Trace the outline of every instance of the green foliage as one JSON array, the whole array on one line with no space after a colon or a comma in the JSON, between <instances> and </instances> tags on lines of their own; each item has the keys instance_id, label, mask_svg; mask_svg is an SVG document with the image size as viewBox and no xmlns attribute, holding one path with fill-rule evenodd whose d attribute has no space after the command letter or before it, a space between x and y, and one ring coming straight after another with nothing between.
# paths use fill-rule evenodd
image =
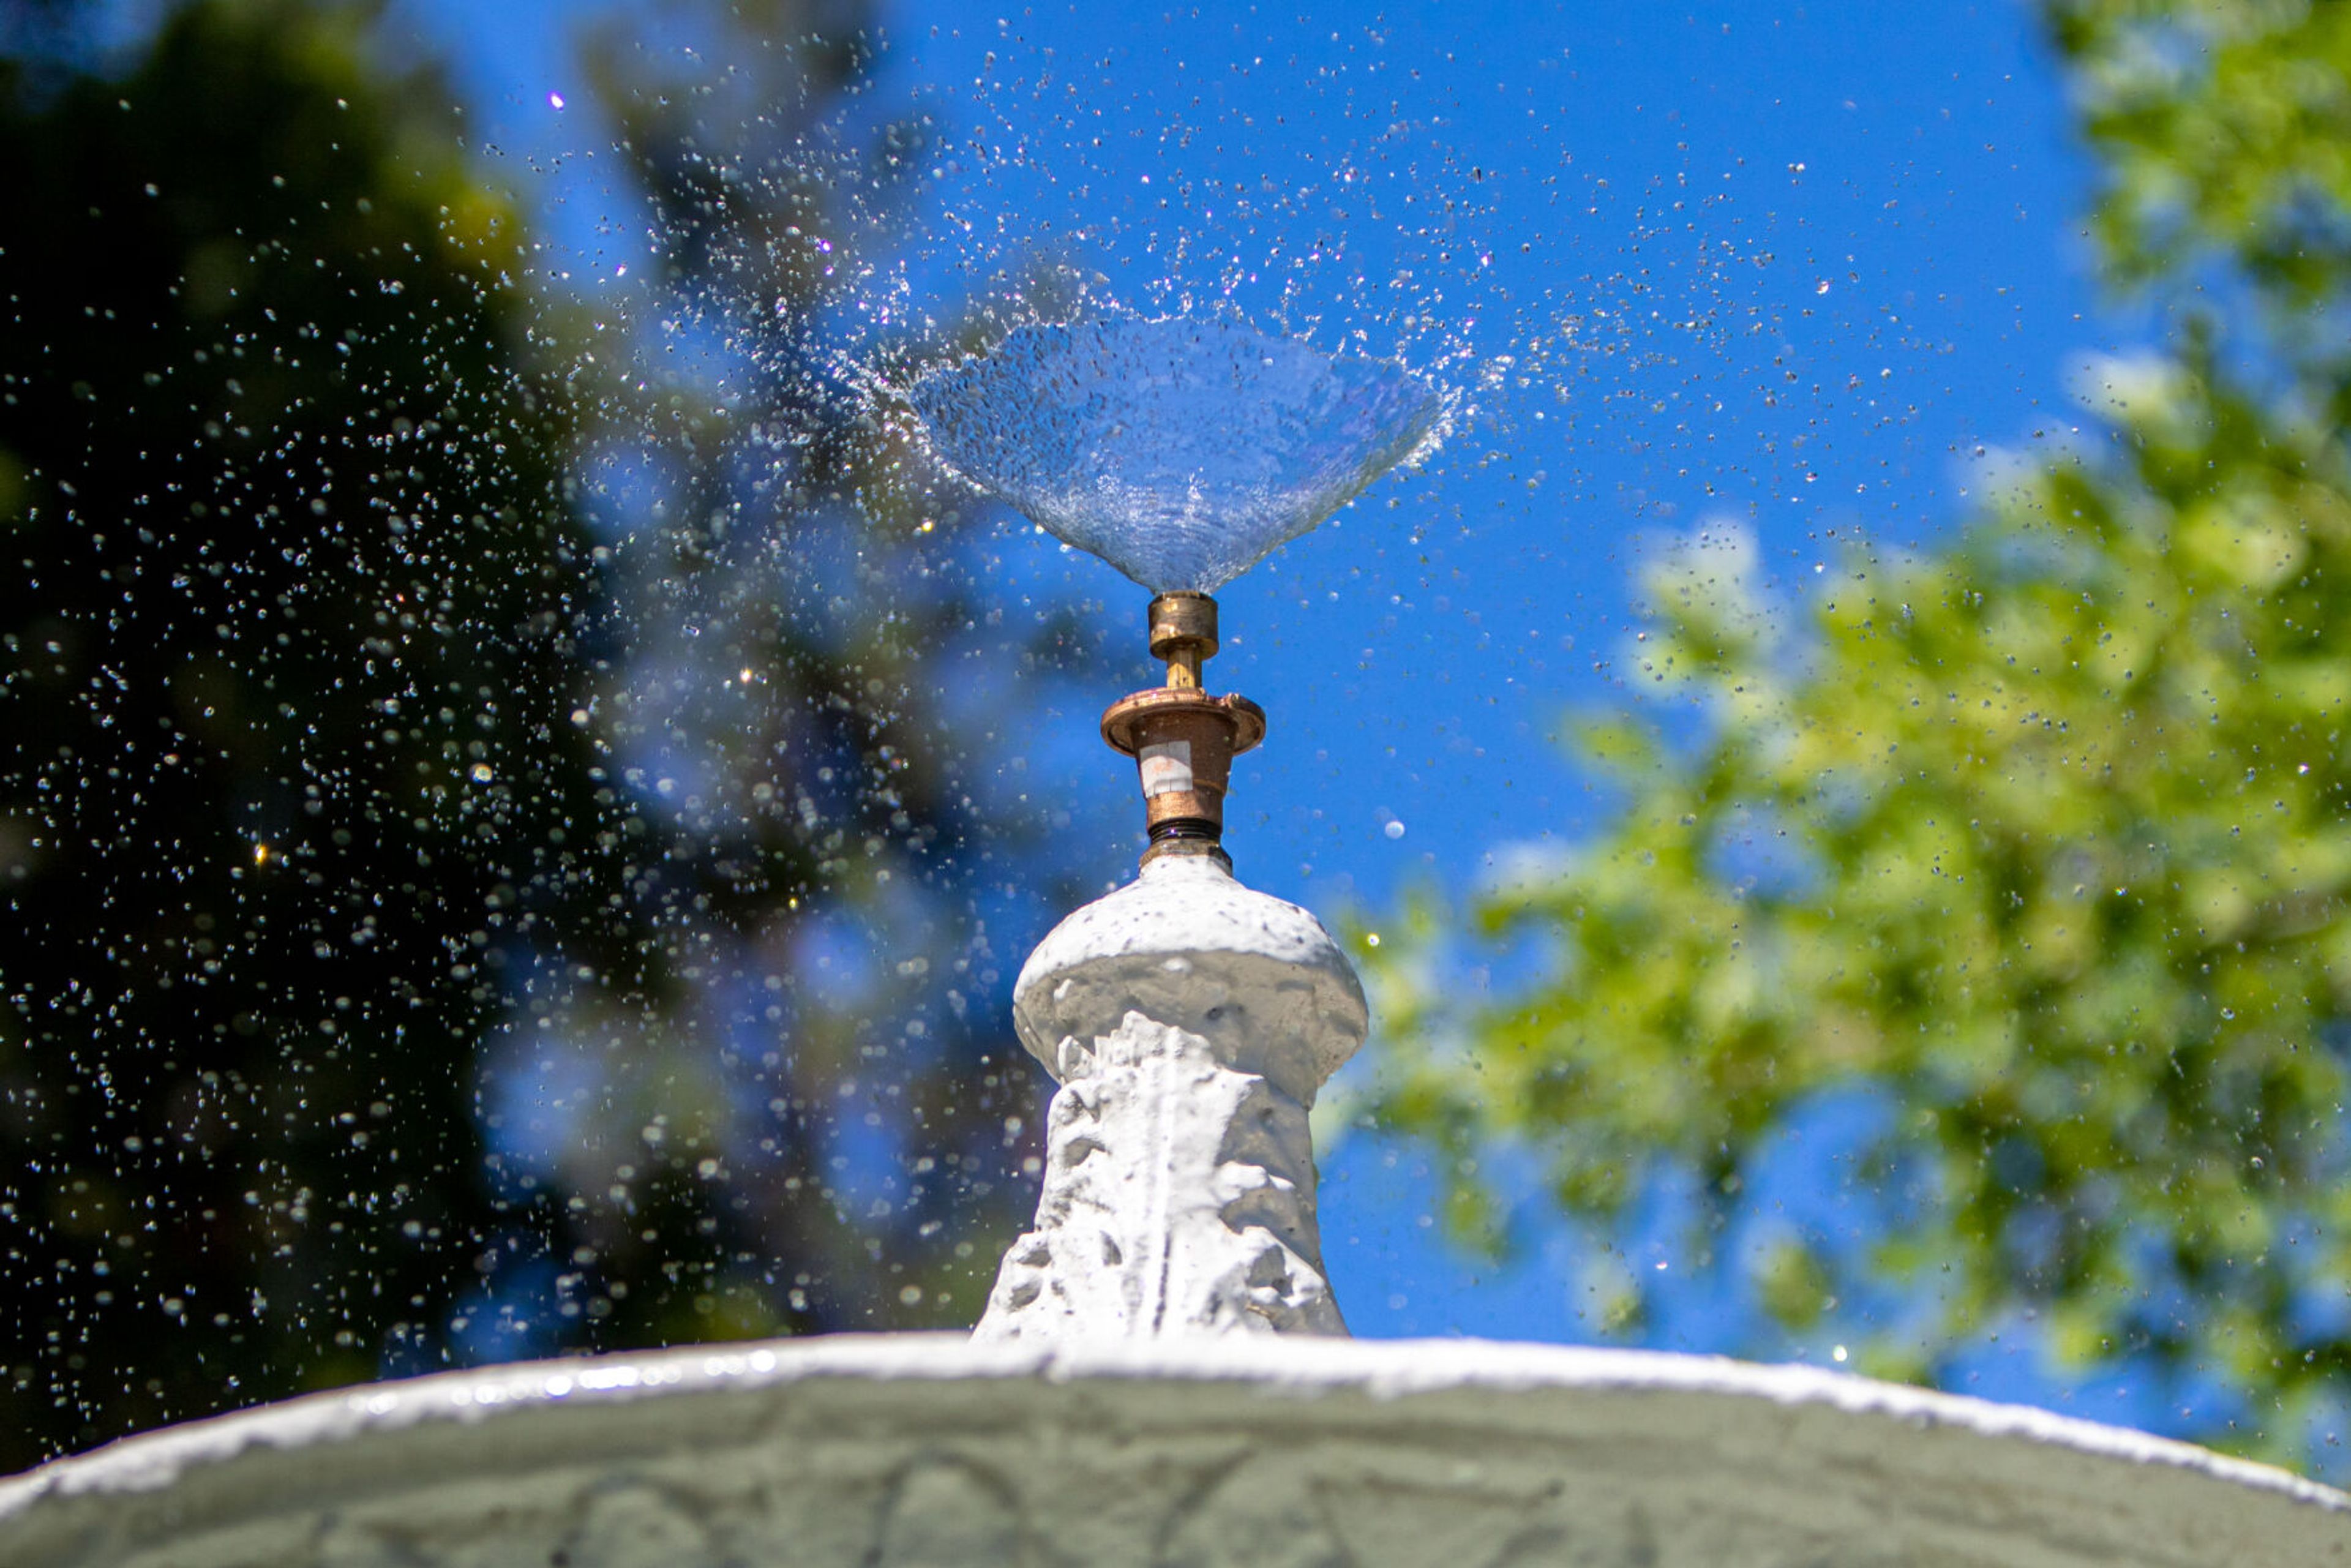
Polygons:
<instances>
[{"instance_id":1,"label":"green foliage","mask_svg":"<svg viewBox=\"0 0 2351 1568\"><path fill-rule=\"evenodd\" d=\"M1584 756L1619 786L1624 806L1593 841L1477 904L1485 929L1549 955L1538 981L1458 1012L1436 1003L1434 925L1364 954L1393 1013L1384 1115L1465 1152L1496 1137L1531 1147L1568 1209L1605 1221L1667 1162L1696 1173L1719 1208L1731 1209L1788 1113L1818 1092L1864 1084L1895 1107L1881 1153L1924 1163L1933 1197L1862 1266L1937 1304L1875 1361L1930 1376L1980 1333L2032 1315L2077 1364L2137 1355L2241 1390L2258 1431L2205 1435L2297 1457L2306 1416L2343 1393L2351 1357L2351 1191L2341 1125L2351 1033L2351 472L2337 420L2346 389L2314 354L2254 392L2220 367L2226 324L2203 323L2170 356L2100 364L2082 390L2112 442L2013 471L1950 544L1917 559L1859 554L1801 608L1766 602L1752 550L1735 536L1699 540L1656 563L1640 667L1657 691L1703 706L1703 736L1678 747L1614 714L1583 727ZM2192 253L2230 255L2280 301L2330 290L2347 272L2339 115L2351 101L2351 27L2339 6L2131 6L2060 5L2059 32L2091 89L2092 131L2117 173L2103 227L2120 272L2159 280ZM1808 1322L1838 1283L1784 1249L1769 1253L1750 1288L1783 1323ZM2144 56L2153 33L2218 39L2210 56L2157 69Z\"/></svg>"},{"instance_id":2,"label":"green foliage","mask_svg":"<svg viewBox=\"0 0 2351 1568\"><path fill-rule=\"evenodd\" d=\"M2086 131L2105 165L2108 181L2096 224L2105 256L2119 277L2143 283L2217 261L2289 309L2338 294L2345 280L2346 214L2351 212L2351 94L2342 71L2351 54L2351 12L2325 0L2198 0L2186 4L2136 0L2048 0L2049 20L2073 69Z\"/></svg>"}]
</instances>

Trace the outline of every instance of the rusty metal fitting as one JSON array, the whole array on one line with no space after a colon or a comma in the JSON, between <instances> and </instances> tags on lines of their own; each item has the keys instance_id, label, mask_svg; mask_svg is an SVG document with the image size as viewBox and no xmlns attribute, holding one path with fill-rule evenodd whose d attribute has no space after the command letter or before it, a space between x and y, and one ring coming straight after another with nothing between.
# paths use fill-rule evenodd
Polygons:
<instances>
[{"instance_id":1,"label":"rusty metal fitting","mask_svg":"<svg viewBox=\"0 0 2351 1568\"><path fill-rule=\"evenodd\" d=\"M1214 598L1201 592L1181 591L1155 596L1149 605L1149 648L1153 656L1165 661L1167 668L1166 686L1171 689L1199 690L1202 686L1201 664L1217 652L1217 608Z\"/></svg>"},{"instance_id":2,"label":"rusty metal fitting","mask_svg":"<svg viewBox=\"0 0 2351 1568\"><path fill-rule=\"evenodd\" d=\"M1165 852L1220 852L1225 800L1233 758L1259 745L1267 730L1264 713L1255 703L1236 695L1211 696L1194 687L1171 686L1131 695L1112 705L1102 718L1102 733L1109 746L1137 761L1151 843L1145 861Z\"/></svg>"}]
</instances>

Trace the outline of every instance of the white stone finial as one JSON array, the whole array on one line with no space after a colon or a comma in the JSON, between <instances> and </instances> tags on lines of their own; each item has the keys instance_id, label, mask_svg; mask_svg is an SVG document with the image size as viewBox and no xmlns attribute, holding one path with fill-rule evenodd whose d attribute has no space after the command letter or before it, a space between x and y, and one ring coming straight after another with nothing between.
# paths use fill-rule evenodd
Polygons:
<instances>
[{"instance_id":1,"label":"white stone finial","mask_svg":"<svg viewBox=\"0 0 2351 1568\"><path fill-rule=\"evenodd\" d=\"M1137 881L1070 915L1036 949L1015 984L1014 1018L1023 1043L1062 1084L1049 1111L1045 1175L1035 1226L1009 1249L975 1338L982 1341L1243 1333L1346 1333L1322 1269L1308 1111L1321 1084L1359 1048L1368 1027L1363 990L1345 957L1310 913L1238 884L1218 856L1163 854L1147 862Z\"/></svg>"}]
</instances>

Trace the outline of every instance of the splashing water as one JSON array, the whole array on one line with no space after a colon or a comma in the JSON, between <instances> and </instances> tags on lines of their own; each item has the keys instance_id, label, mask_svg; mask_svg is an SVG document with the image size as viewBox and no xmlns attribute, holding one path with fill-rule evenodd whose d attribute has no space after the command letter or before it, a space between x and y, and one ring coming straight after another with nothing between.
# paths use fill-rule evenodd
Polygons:
<instances>
[{"instance_id":1,"label":"splashing water","mask_svg":"<svg viewBox=\"0 0 2351 1568\"><path fill-rule=\"evenodd\" d=\"M1019 327L991 352L925 375L909 394L935 454L971 483L1002 498L1066 543L1097 556L1152 591L1217 591L1281 544L1311 529L1395 465L1424 457L1442 436L1446 402L1435 388L1394 362L1325 353L1226 321L1117 318L1076 324Z\"/></svg>"}]
</instances>

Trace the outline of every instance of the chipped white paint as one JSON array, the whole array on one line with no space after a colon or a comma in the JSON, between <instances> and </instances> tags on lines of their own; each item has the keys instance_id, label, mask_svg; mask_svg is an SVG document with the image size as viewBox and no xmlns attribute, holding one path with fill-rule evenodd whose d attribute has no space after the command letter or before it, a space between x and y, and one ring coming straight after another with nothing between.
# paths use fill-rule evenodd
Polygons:
<instances>
[{"instance_id":1,"label":"chipped white paint","mask_svg":"<svg viewBox=\"0 0 2351 1568\"><path fill-rule=\"evenodd\" d=\"M1024 1044L1062 1084L1049 1111L1043 1185L1035 1226L1009 1249L975 1338L985 1341L1244 1333L1345 1333L1322 1270L1315 1212L1315 1174L1307 1114L1320 1084L1362 1044L1367 1022L1363 993L1350 966L1318 922L1302 909L1241 886L1215 857L1168 855L1147 862L1137 881L1071 915L1041 943L1015 984L1015 1020Z\"/></svg>"},{"instance_id":2,"label":"chipped white paint","mask_svg":"<svg viewBox=\"0 0 2351 1568\"><path fill-rule=\"evenodd\" d=\"M957 1336L844 1336L486 1369L330 1394L159 1432L0 1483L0 1561L12 1568L444 1568L561 1563L573 1568L903 1568L950 1564L1484 1568L1555 1563L1594 1568L2172 1568L2351 1564L2351 1498L2273 1470L2131 1432L1799 1367L1756 1367L1712 1358L1471 1342L1218 1341L975 1346Z\"/></svg>"}]
</instances>

